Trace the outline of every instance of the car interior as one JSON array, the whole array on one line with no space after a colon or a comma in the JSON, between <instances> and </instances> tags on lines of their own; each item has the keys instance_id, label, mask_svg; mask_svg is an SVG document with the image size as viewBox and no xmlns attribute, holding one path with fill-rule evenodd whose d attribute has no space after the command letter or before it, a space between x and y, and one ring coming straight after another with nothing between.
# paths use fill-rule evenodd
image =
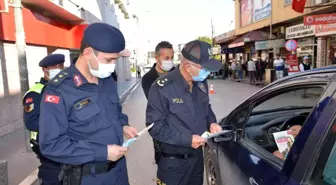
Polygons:
<instances>
[{"instance_id":1,"label":"car interior","mask_svg":"<svg viewBox=\"0 0 336 185\"><path fill-rule=\"evenodd\" d=\"M266 150L271 153L277 151L278 149L273 133L290 130L294 126L300 129L304 124L308 116L316 105L321 96L324 91L324 87L313 87L297 89L293 89L285 92L280 93L271 97L266 97L255 104L253 109L249 116L247 121L245 125L244 131L245 137Z\"/></svg>"}]
</instances>

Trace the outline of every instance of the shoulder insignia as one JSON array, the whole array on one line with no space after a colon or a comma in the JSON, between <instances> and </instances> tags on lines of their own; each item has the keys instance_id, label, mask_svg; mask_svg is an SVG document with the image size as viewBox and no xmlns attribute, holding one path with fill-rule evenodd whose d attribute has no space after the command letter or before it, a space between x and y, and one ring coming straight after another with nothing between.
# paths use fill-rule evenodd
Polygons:
<instances>
[{"instance_id":1,"label":"shoulder insignia","mask_svg":"<svg viewBox=\"0 0 336 185\"><path fill-rule=\"evenodd\" d=\"M206 87L205 87L204 83L198 83L198 87L200 88L203 93L207 93Z\"/></svg>"},{"instance_id":2,"label":"shoulder insignia","mask_svg":"<svg viewBox=\"0 0 336 185\"><path fill-rule=\"evenodd\" d=\"M157 81L157 84L161 87L163 87L168 81L168 79L166 78L162 79L158 79Z\"/></svg>"},{"instance_id":3,"label":"shoulder insignia","mask_svg":"<svg viewBox=\"0 0 336 185\"><path fill-rule=\"evenodd\" d=\"M64 71L60 72L59 74L49 81L49 84L53 84L53 85L57 86L62 83L65 79L69 78L68 73Z\"/></svg>"},{"instance_id":4,"label":"shoulder insignia","mask_svg":"<svg viewBox=\"0 0 336 185\"><path fill-rule=\"evenodd\" d=\"M33 109L34 111L34 103L27 105L24 106L24 110L26 113L30 113Z\"/></svg>"}]
</instances>

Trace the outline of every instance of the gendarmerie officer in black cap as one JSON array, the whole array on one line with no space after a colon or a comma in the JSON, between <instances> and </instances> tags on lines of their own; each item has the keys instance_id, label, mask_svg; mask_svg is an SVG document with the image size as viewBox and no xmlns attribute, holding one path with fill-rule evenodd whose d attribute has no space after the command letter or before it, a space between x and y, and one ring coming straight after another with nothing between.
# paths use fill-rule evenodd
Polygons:
<instances>
[{"instance_id":1,"label":"gendarmerie officer in black cap","mask_svg":"<svg viewBox=\"0 0 336 185\"><path fill-rule=\"evenodd\" d=\"M60 170L60 164L56 162L50 160L41 155L39 148L37 135L39 130L40 106L42 95L43 90L49 80L56 76L64 68L65 56L62 54L51 54L42 59L39 64L44 74L43 78L27 91L23 98L23 106L24 110L23 113L24 117L24 121L26 128L30 131L30 135L31 145L33 150L37 155L40 160L41 164L39 167L39 171L38 176L42 183L43 184L57 185L60 184L58 177Z\"/></svg>"},{"instance_id":2,"label":"gendarmerie officer in black cap","mask_svg":"<svg viewBox=\"0 0 336 185\"><path fill-rule=\"evenodd\" d=\"M122 147L123 141L123 135L129 138L134 137L137 133L136 129L128 125L128 117L122 113L122 109L117 91L117 84L111 75L114 71L117 60L121 51L125 49L125 40L123 35L120 30L108 24L102 23L93 23L85 29L80 49L80 56L75 64L64 70L51 80L45 90L41 104L40 131L39 135L41 152L47 157L62 164L63 185L71 184L72 185L129 185L127 171L125 155L127 148Z\"/></svg>"},{"instance_id":3,"label":"gendarmerie officer in black cap","mask_svg":"<svg viewBox=\"0 0 336 185\"><path fill-rule=\"evenodd\" d=\"M181 63L178 68L164 76L160 77L152 86L149 93L146 115L146 120L147 124L155 123L149 132L152 137L160 143L161 153L161 158L158 164L157 181L158 185L203 185L203 155L202 146L206 141L201 136L204 132L209 130L213 133L217 133L223 129L218 125L214 114L209 103L208 84L206 79L211 72L215 72L222 68L222 64L216 60L210 59L210 54L211 45L201 41L193 41L186 44L182 51Z\"/></svg>"}]
</instances>

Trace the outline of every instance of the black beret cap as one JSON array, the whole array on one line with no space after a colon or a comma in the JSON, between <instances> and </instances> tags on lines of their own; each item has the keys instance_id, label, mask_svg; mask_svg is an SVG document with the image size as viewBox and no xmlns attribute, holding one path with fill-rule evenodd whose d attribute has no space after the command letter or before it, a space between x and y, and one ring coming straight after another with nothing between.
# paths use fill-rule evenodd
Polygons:
<instances>
[{"instance_id":1,"label":"black beret cap","mask_svg":"<svg viewBox=\"0 0 336 185\"><path fill-rule=\"evenodd\" d=\"M52 66L54 65L63 64L65 61L65 56L62 54L50 54L45 57L39 62L39 66L42 67Z\"/></svg>"},{"instance_id":2,"label":"black beret cap","mask_svg":"<svg viewBox=\"0 0 336 185\"><path fill-rule=\"evenodd\" d=\"M125 39L123 35L120 30L108 24L104 23L95 23L91 24L85 29L84 34L83 42L98 51L106 53L118 53L125 49Z\"/></svg>"}]
</instances>

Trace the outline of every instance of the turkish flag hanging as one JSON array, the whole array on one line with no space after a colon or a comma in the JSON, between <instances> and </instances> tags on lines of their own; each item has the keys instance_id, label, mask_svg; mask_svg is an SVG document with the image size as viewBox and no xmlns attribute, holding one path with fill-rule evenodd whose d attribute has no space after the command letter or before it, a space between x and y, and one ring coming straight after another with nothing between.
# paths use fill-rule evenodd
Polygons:
<instances>
[{"instance_id":1,"label":"turkish flag hanging","mask_svg":"<svg viewBox=\"0 0 336 185\"><path fill-rule=\"evenodd\" d=\"M293 0L292 3L292 9L297 12L299 13L303 13L304 12L304 8L305 6L306 0Z\"/></svg>"}]
</instances>

